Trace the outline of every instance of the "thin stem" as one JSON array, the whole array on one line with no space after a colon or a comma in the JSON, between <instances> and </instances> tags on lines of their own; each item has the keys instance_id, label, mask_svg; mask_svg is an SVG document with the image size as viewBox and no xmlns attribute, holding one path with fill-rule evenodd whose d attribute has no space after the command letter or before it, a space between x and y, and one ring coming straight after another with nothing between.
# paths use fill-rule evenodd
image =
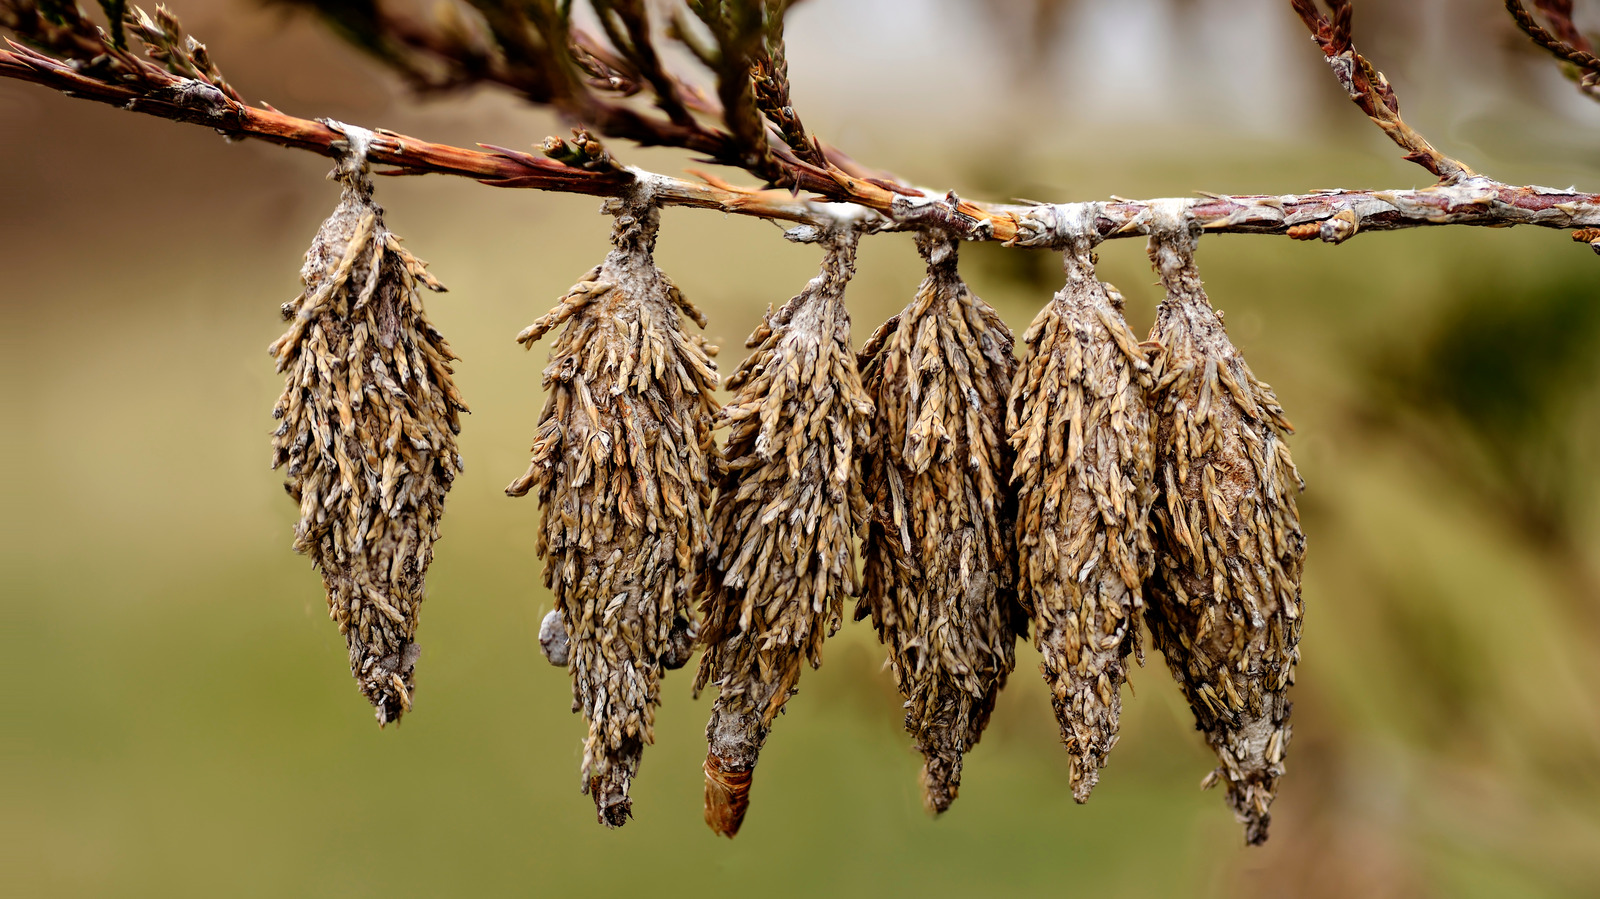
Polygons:
<instances>
[{"instance_id":1,"label":"thin stem","mask_svg":"<svg viewBox=\"0 0 1600 899\"><path fill-rule=\"evenodd\" d=\"M1351 35L1353 8L1350 0L1325 0L1333 15L1331 19L1320 11L1316 0L1291 0L1291 6L1310 30L1340 84L1354 103L1398 145L1407 152L1405 158L1422 166L1445 182L1451 182L1476 176L1475 172L1463 163L1439 152L1427 140L1400 117L1398 99L1384 75L1353 47Z\"/></svg>"},{"instance_id":2,"label":"thin stem","mask_svg":"<svg viewBox=\"0 0 1600 899\"><path fill-rule=\"evenodd\" d=\"M1592 44L1577 28L1573 21L1571 0L1535 0L1535 5L1550 22L1550 29L1543 27L1519 0L1506 0L1505 5L1520 29L1537 45L1568 65L1562 67L1567 75L1576 82L1581 92L1592 99L1600 100L1600 58L1592 53Z\"/></svg>"},{"instance_id":3,"label":"thin stem","mask_svg":"<svg viewBox=\"0 0 1600 899\"><path fill-rule=\"evenodd\" d=\"M1519 0L1506 0L1505 5L1520 29L1539 46L1558 58L1590 72L1600 70L1600 59L1591 53L1587 39L1577 30L1570 18L1571 8L1570 3L1562 4L1539 3L1539 7L1551 18L1554 29L1560 36L1542 27Z\"/></svg>"}]
</instances>

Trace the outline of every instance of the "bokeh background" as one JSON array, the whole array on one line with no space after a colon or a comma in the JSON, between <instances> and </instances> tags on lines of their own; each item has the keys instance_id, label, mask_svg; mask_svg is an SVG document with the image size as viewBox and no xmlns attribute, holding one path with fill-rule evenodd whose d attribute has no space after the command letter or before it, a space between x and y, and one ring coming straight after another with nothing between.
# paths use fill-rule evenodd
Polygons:
<instances>
[{"instance_id":1,"label":"bokeh background","mask_svg":"<svg viewBox=\"0 0 1600 899\"><path fill-rule=\"evenodd\" d=\"M0 82L0 338L4 587L0 619L0 889L13 896L874 895L1600 896L1600 373L1600 261L1558 231L1445 229L1363 236L1340 248L1261 237L1208 237L1199 259L1233 337L1300 426L1292 445L1305 478L1307 624L1295 704L1295 736L1268 846L1248 850L1220 795L1197 789L1212 762L1158 656L1131 677L1120 744L1090 805L1071 803L1066 762L1031 647L966 771L961 799L940 821L924 816L896 695L869 628L847 624L773 732L739 840L715 839L699 820L705 701L691 699L687 672L672 674L627 828L605 832L578 787L582 719L569 713L568 680L537 655L536 626L550 605L534 550L537 505L500 492L523 468L538 408L544 348L525 354L511 339L607 249L596 199L504 190L435 177L380 182L391 225L450 288L429 310L461 354L466 470L451 496L423 615L417 711L382 733L352 683L314 571L288 548L295 511L267 464L271 406L281 386L266 355L310 237L337 197L324 160ZM790 58L798 105L810 127L867 163L973 197L1057 200L1418 185L1427 182L1341 95L1286 4L1270 0L807 0L790 17ZM1600 112L1520 40L1496 0L1358 3L1357 40L1394 81L1409 119L1442 148L1507 182L1600 187ZM302 115L327 115L449 142L526 146L563 129L550 115L490 93L412 101L383 73L308 20L239 0L176 0L175 9L244 94ZM767 223L679 209L666 212L660 263L707 312L726 368L765 308L799 290L818 260ZM975 245L962 251L969 281L1020 331L1057 285L1052 255ZM909 299L920 274L909 236L869 239L850 296L858 340ZM1148 327L1159 295L1139 241L1104 246L1101 275L1124 290L1136 330ZM681 155L617 146L625 161L677 172Z\"/></svg>"}]
</instances>

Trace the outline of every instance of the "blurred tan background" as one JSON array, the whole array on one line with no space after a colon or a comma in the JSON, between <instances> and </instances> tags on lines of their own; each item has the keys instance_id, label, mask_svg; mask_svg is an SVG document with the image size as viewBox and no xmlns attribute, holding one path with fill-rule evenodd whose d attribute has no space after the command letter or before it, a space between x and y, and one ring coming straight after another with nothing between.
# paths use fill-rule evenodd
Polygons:
<instances>
[{"instance_id":1,"label":"blurred tan background","mask_svg":"<svg viewBox=\"0 0 1600 899\"><path fill-rule=\"evenodd\" d=\"M1308 616L1291 755L1268 846L1248 850L1220 795L1197 790L1212 762L1158 656L1132 676L1121 741L1089 806L1071 803L1066 763L1031 648L967 768L960 801L937 822L919 808L915 757L870 628L847 625L773 732L739 840L716 840L699 820L705 700L691 700L688 672L672 674L627 828L606 833L578 788L581 718L568 713L569 682L537 655L536 626L550 604L534 550L537 504L500 493L525 466L545 350L524 353L511 339L606 250L597 201L429 177L379 182L391 225L450 288L429 310L459 352L467 470L452 494L423 615L417 711L382 733L352 683L314 571L288 548L295 511L268 465L269 412L281 385L266 355L310 237L337 197L324 160L0 82L0 343L5 585L0 614L0 885L13 896L814 895L1597 896L1600 880L1600 261L1559 232L1448 229L1363 236L1339 248L1258 237L1208 237L1199 260L1235 340L1289 408L1306 494ZM1344 100L1286 4L1273 0L809 0L792 13L789 51L798 104L809 126L867 163L977 198L1079 199L1418 185L1428 181ZM1600 189L1600 112L1521 42L1496 0L1358 4L1357 40L1393 80L1409 120L1441 147L1504 181ZM174 8L243 93L302 116L331 116L453 143L526 146L563 129L548 115L489 94L411 103L386 75L311 23L236 0L176 0ZM814 273L816 249L787 244L770 224L681 210L666 213L660 263L708 313L726 370L768 303L784 301ZM975 245L964 250L968 279L1019 331L1057 285L1052 255ZM920 275L909 236L868 240L850 296L858 341L908 300ZM1136 329L1148 328L1159 296L1139 241L1104 246L1101 275L1124 290ZM625 161L676 172L681 156L616 146Z\"/></svg>"}]
</instances>

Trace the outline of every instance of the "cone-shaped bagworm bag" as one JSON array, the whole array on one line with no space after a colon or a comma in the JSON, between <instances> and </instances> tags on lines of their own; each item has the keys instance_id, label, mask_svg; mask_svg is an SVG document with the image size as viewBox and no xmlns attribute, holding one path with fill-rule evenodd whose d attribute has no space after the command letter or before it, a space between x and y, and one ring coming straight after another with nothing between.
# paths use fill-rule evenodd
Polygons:
<instances>
[{"instance_id":1,"label":"cone-shaped bagworm bag","mask_svg":"<svg viewBox=\"0 0 1600 899\"><path fill-rule=\"evenodd\" d=\"M548 393L527 472L506 489L517 497L537 487L542 516L538 550L545 559L544 581L554 594L555 610L541 629L541 645L553 663L567 665L573 680L573 711L583 711L589 725L583 753L582 784L595 803L599 821L612 828L624 824L632 812L629 791L645 745L651 742L662 674L688 662L694 634L691 588L705 551L706 516L717 455L711 428L717 375L701 338L684 333L679 315L686 314L703 327L704 319L653 262L660 211L646 201L631 200L610 206L616 217L611 252L544 317L517 336L528 347L564 322L542 380Z\"/></svg>"},{"instance_id":2,"label":"cone-shaped bagworm bag","mask_svg":"<svg viewBox=\"0 0 1600 899\"><path fill-rule=\"evenodd\" d=\"M325 584L330 612L346 639L352 671L382 726L411 709L418 648L415 639L419 609L446 493L462 466L455 439L464 405L453 384L450 363L456 358L425 315L417 284L442 292L443 288L384 226L382 209L374 203L364 153L372 135L350 126L339 126L351 145L334 174L343 187L340 203L315 236L302 269L303 293L281 310L291 327L269 348L287 382L273 414L281 422L273 436L273 468L287 466L286 490L301 505L293 547L313 559Z\"/></svg>"},{"instance_id":3,"label":"cone-shaped bagworm bag","mask_svg":"<svg viewBox=\"0 0 1600 899\"><path fill-rule=\"evenodd\" d=\"M857 592L851 539L865 511L854 471L872 410L859 378L843 296L854 267L856 235L843 227L825 236L823 270L802 292L766 318L747 343L754 351L728 380L736 395L718 419L732 428L724 451L727 463L712 513L713 558L704 575L704 654L695 687L714 684L719 691L707 729L705 819L715 833L736 835L746 811L752 772L771 725L796 687L804 661L820 666L822 641L839 627L844 595Z\"/></svg>"},{"instance_id":4,"label":"cone-shaped bagworm bag","mask_svg":"<svg viewBox=\"0 0 1600 899\"><path fill-rule=\"evenodd\" d=\"M1015 381L1008 424L1017 454L1015 470L1021 599L1032 615L1044 676L1071 761L1070 776L1075 800L1086 801L1116 740L1128 655L1138 650L1143 582L1154 562L1147 526L1152 494L1152 420L1143 386L1151 377L1147 356L1123 319L1121 294L1096 278L1091 247L1098 241L1090 215L1082 227L1070 230L1064 255L1065 285L1035 319L1023 338L1029 349Z\"/></svg>"},{"instance_id":5,"label":"cone-shaped bagworm bag","mask_svg":"<svg viewBox=\"0 0 1600 899\"><path fill-rule=\"evenodd\" d=\"M1197 725L1221 762L1206 784L1221 780L1250 844L1266 840L1270 809L1290 735L1287 689L1292 683L1302 625L1300 589L1304 547L1295 498L1303 486L1282 436L1291 429L1272 390L1253 376L1205 295L1194 259L1197 228L1180 207L1157 210L1149 252L1166 290L1151 337L1165 348L1157 365L1157 499L1152 517L1158 564L1150 583L1149 629L1196 715Z\"/></svg>"},{"instance_id":6,"label":"cone-shaped bagworm bag","mask_svg":"<svg viewBox=\"0 0 1600 899\"><path fill-rule=\"evenodd\" d=\"M860 357L863 380L875 408L871 444L861 463L869 513L863 530L864 592L855 616L870 615L889 652L890 667L906 704L905 725L925 759L922 777L924 803L931 812L942 813L957 796L964 754L977 744L1015 660L1015 642L1027 625L1015 597L1015 534L1009 487L1011 450L1006 441L1005 410L1014 368L1012 334L993 309L970 291L957 272L957 248L954 240L918 235L918 247L930 267L912 303L875 333Z\"/></svg>"}]
</instances>

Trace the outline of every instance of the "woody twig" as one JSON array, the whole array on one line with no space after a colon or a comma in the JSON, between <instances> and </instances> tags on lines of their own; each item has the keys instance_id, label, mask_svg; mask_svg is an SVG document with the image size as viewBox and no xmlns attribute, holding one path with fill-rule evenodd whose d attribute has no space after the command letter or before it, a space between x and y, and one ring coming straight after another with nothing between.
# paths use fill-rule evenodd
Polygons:
<instances>
[{"instance_id":1,"label":"woody twig","mask_svg":"<svg viewBox=\"0 0 1600 899\"><path fill-rule=\"evenodd\" d=\"M797 118L780 128L801 147L822 148L821 165L799 159L799 149L780 143L774 157L793 159L789 191L737 186L713 177L699 182L615 165L592 166L489 145L466 149L381 130L368 156L373 164L391 166L386 174L450 174L495 186L621 197L641 178L650 181L659 205L690 207L825 228L842 219L860 220L872 230L939 230L967 240L993 240L1017 247L1063 247L1053 223L1072 218L1078 204L1025 205L972 202L951 193L913 187L870 176L803 131ZM1394 113L1393 93L1348 44L1348 14L1341 27L1338 3L1333 21L1314 11L1319 41L1360 89L1357 103L1420 162L1445 180L1423 189L1318 191L1295 195L1205 195L1184 201L1207 232L1288 236L1338 243L1359 232L1451 225L1489 226L1530 225L1568 229L1600 228L1600 194L1494 182L1436 151ZM34 48L8 41L9 50L0 50L0 77L35 83L68 95L167 119L210 127L232 138L253 138L334 158L343 146L343 135L318 121L291 116L268 105L250 106L222 80L190 65L181 75L112 44L108 36L84 20L68 28L17 12L25 7L14 0L0 7L0 23L29 38ZM1152 200L1095 203L1095 228L1103 240L1146 235ZM768 86L754 92L764 107L787 95ZM1298 11L1309 7L1309 0L1293 0Z\"/></svg>"}]
</instances>

